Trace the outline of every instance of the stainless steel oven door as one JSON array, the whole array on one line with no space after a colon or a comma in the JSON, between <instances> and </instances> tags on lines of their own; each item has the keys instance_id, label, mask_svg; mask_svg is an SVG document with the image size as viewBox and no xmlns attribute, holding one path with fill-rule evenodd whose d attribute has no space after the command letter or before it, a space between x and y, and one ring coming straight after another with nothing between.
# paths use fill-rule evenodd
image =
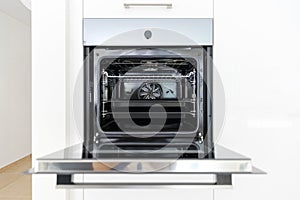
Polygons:
<instances>
[{"instance_id":1,"label":"stainless steel oven door","mask_svg":"<svg viewBox=\"0 0 300 200\"><path fill-rule=\"evenodd\" d=\"M175 160L166 158L157 159L145 158L123 158L120 154L116 157L115 152L106 151L107 156L100 158L90 158L85 156L82 144L73 146L38 159L34 168L28 172L32 174L57 174L57 187L62 188L129 188L186 187L201 187L206 186L218 188L227 187L232 185L232 175L245 174L264 174L264 172L252 166L251 159L220 146L216 146L214 152L214 158L200 159L179 159ZM92 181L92 179L82 179L80 175L86 175L91 176L98 175L110 175L110 182L105 178L98 182ZM153 179L153 177L164 177L165 174L165 178L174 175L173 179L164 179L164 181L156 181L161 179ZM184 175L194 175L193 179L188 180L180 178ZM122 179L122 175L133 175L134 179ZM137 152L137 155L141 153Z\"/></svg>"}]
</instances>

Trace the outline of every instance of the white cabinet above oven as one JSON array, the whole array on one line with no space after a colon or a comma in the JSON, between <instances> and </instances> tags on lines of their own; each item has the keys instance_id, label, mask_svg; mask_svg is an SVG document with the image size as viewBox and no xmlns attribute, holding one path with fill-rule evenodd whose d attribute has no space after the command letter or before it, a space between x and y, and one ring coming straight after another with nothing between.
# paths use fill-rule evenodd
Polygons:
<instances>
[{"instance_id":1,"label":"white cabinet above oven","mask_svg":"<svg viewBox=\"0 0 300 200\"><path fill-rule=\"evenodd\" d=\"M115 0L111 1L99 0L84 0L84 18L213 18L213 0Z\"/></svg>"}]
</instances>

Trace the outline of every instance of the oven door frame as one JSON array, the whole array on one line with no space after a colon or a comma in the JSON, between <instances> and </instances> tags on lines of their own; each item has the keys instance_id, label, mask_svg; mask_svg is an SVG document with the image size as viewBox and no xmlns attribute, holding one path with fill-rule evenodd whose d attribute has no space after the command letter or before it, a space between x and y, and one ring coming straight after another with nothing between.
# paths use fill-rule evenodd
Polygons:
<instances>
[{"instance_id":1,"label":"oven door frame","mask_svg":"<svg viewBox=\"0 0 300 200\"><path fill-rule=\"evenodd\" d=\"M198 108L198 124L201 124L201 130L187 134L166 133L158 134L155 137L172 137L176 134L177 141L184 143L186 141L191 142L191 137L193 137L193 143L201 144L201 148L205 153L205 155L210 156L209 152L213 149L214 142L213 141L213 126L212 103L213 73L213 68L212 58L213 46L202 46L160 46L142 47L145 49L150 48L171 49L179 51L184 50L185 55L196 59L199 66L201 61L201 68L203 71L201 75L203 80L201 92L203 96L201 96L202 105L201 116L200 115L200 111ZM86 152L91 152L94 150L95 138L99 135L105 134L105 138L126 138L126 135L121 133L95 133L98 131L97 124L98 122L95 107L95 80L95 66L97 65L94 52L95 48L105 49L120 50L120 52L125 50L138 48L141 49L141 47L128 46L128 47L89 46L85 46L84 51L84 102L84 145L88 151ZM199 50L201 52L201 56L196 57ZM197 97L198 107L200 107L200 101ZM200 92L199 88L196 89Z\"/></svg>"}]
</instances>

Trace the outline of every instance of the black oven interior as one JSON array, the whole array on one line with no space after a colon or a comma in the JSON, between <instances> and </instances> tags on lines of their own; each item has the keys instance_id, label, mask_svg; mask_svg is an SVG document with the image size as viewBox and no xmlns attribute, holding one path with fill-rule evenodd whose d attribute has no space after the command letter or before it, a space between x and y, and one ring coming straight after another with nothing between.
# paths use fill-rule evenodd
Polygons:
<instances>
[{"instance_id":1,"label":"black oven interior","mask_svg":"<svg viewBox=\"0 0 300 200\"><path fill-rule=\"evenodd\" d=\"M150 48L126 49L91 47L86 47L85 52L85 110L85 133L84 140L86 148L91 151L108 149L112 150L120 148L128 150L153 150L168 146L168 148L185 150L192 149L200 149L205 138L209 138L208 117L207 109L210 102L208 92L207 76L208 58L211 54L211 48L200 47L196 48Z\"/></svg>"},{"instance_id":2,"label":"black oven interior","mask_svg":"<svg viewBox=\"0 0 300 200\"><path fill-rule=\"evenodd\" d=\"M196 61L190 58L150 56L123 56L116 58L103 58L99 65L100 69L99 78L97 79L98 85L97 92L99 95L97 99L97 121L101 130L107 133L133 133L142 134L146 132L173 133L194 132L198 129L197 124L198 115L197 96L197 88L198 80L197 73L198 69ZM152 120L149 115L151 109L151 114Z\"/></svg>"}]
</instances>

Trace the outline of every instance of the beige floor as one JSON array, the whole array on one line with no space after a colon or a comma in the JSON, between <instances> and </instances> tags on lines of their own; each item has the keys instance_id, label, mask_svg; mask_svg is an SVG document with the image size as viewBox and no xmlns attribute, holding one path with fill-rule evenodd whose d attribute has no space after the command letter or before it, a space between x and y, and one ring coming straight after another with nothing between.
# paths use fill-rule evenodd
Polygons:
<instances>
[{"instance_id":1,"label":"beige floor","mask_svg":"<svg viewBox=\"0 0 300 200\"><path fill-rule=\"evenodd\" d=\"M31 168L31 156L28 156L4 168L0 169L0 200L31 200L31 176L22 174L22 173L30 168Z\"/></svg>"}]
</instances>

